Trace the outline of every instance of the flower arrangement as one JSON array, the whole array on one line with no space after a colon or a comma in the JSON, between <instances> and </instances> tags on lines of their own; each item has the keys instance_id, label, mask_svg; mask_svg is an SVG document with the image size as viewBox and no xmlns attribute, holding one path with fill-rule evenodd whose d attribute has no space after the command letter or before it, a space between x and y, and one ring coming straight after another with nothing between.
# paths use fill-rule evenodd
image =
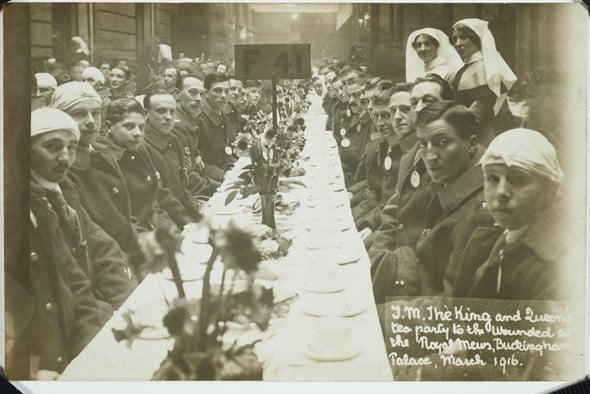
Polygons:
<instances>
[{"instance_id":1,"label":"flower arrangement","mask_svg":"<svg viewBox=\"0 0 590 394\"><path fill-rule=\"evenodd\" d=\"M254 352L254 343L240 346L224 343L224 335L233 321L243 324L253 323L261 330L267 330L273 310L274 293L272 289L267 289L254 283L254 276L262 259L257 240L252 234L240 228L233 221L224 230L214 230L204 218L197 226L206 226L209 233L208 242L213 249L206 266L200 300L186 297L175 254L179 249L180 237L177 233L158 224L153 232L145 233L140 239L140 244L146 259L147 271L159 272L166 267L170 268L179 296L171 304L162 322L175 342L173 347L152 378L158 380L262 380L262 365ZM126 339L129 343L139 337L143 328L150 327L134 323L130 315L126 313L127 328L112 331L118 341ZM219 258L223 264L221 283L217 286L211 282L211 274L215 261ZM236 289L237 277L245 278L240 287Z\"/></svg>"}]
</instances>

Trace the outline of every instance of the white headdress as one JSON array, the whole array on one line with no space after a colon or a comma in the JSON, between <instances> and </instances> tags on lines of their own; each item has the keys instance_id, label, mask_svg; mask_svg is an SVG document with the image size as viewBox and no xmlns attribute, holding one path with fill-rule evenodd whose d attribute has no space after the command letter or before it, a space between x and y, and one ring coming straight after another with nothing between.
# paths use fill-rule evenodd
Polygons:
<instances>
[{"instance_id":1,"label":"white headdress","mask_svg":"<svg viewBox=\"0 0 590 394\"><path fill-rule=\"evenodd\" d=\"M414 41L421 35L427 35L433 38L438 42L437 55L433 62L438 64L446 66L451 73L456 71L462 66L462 62L456 51L450 44L448 36L440 30L432 28L422 28L411 33L408 38L406 49L406 78L407 82L414 82L419 77L424 76L426 69L424 62L419 57L413 46ZM442 78L446 78L446 75L441 75Z\"/></svg>"},{"instance_id":2,"label":"white headdress","mask_svg":"<svg viewBox=\"0 0 590 394\"><path fill-rule=\"evenodd\" d=\"M480 160L482 166L494 164L503 164L509 167L513 166L521 168L557 183L561 184L564 180L565 176L561 169L554 146L540 133L531 129L519 128L506 131L494 138Z\"/></svg>"},{"instance_id":3,"label":"white headdress","mask_svg":"<svg viewBox=\"0 0 590 394\"><path fill-rule=\"evenodd\" d=\"M508 91L512 87L517 80L517 77L504 60L496 48L495 41L488 27L489 22L475 18L468 18L456 22L453 27L459 24L463 24L475 32L481 41L481 48L486 75L487 85L498 98L494 107L494 113L497 114L507 94L501 92L501 86L503 82Z\"/></svg>"}]
</instances>

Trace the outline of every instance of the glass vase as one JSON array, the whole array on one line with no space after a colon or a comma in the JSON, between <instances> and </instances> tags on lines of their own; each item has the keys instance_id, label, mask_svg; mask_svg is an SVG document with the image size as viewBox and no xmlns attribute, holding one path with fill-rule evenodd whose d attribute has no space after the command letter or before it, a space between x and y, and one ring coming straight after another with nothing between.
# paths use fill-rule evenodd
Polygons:
<instances>
[{"instance_id":1,"label":"glass vase","mask_svg":"<svg viewBox=\"0 0 590 394\"><path fill-rule=\"evenodd\" d=\"M276 229L275 216L275 203L276 193L266 193L260 195L261 201L262 220L262 224L266 225L272 228L272 229Z\"/></svg>"}]
</instances>

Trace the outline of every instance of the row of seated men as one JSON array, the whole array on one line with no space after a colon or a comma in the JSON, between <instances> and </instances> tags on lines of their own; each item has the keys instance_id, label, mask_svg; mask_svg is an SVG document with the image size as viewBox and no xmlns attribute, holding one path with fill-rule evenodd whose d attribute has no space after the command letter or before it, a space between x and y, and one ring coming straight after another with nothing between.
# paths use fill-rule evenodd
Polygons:
<instances>
[{"instance_id":1,"label":"row of seated men","mask_svg":"<svg viewBox=\"0 0 590 394\"><path fill-rule=\"evenodd\" d=\"M363 71L347 66L337 72L329 71L313 83L319 93L325 85L324 108L329 116L328 123L338 143L354 220L369 253L375 300L379 305L396 296L447 296L502 299L543 300L565 299L568 289L560 279L576 262L565 260L564 196L566 192L562 186L564 178L554 146L542 132L521 128L512 128L494 136L491 143L482 144L482 126L475 111L455 101L451 87L440 76L429 74L411 83L396 83L367 75Z\"/></svg>"},{"instance_id":2,"label":"row of seated men","mask_svg":"<svg viewBox=\"0 0 590 394\"><path fill-rule=\"evenodd\" d=\"M57 86L47 107L34 110L31 114L30 226L31 234L30 264L6 263L6 374L12 379L52 379L57 377L123 303L147 273L138 239L139 234L153 229L156 224L169 226L173 231L180 232L186 224L198 220L200 204L213 194L236 158L231 144L241 130L243 118L239 112L227 114L230 83L226 77L214 74L206 77L204 82L193 76L184 76L181 90L176 98L168 92L158 90L146 95L142 104L134 98L123 97L109 102L105 120L101 119L102 98L87 82L70 82ZM100 136L101 124L107 132Z\"/></svg>"}]
</instances>

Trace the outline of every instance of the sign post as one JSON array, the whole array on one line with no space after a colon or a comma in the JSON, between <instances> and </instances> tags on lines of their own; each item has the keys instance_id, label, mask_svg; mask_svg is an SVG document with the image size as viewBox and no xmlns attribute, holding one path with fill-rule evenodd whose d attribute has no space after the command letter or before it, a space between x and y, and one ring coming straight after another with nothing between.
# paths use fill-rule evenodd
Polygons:
<instances>
[{"instance_id":1,"label":"sign post","mask_svg":"<svg viewBox=\"0 0 590 394\"><path fill-rule=\"evenodd\" d=\"M271 79L272 83L272 101L273 129L276 133L277 125L277 108L276 87L278 79L303 79L311 77L311 57L310 44L268 44L252 45L234 45L235 71L236 78L244 80L265 79Z\"/></svg>"}]
</instances>

